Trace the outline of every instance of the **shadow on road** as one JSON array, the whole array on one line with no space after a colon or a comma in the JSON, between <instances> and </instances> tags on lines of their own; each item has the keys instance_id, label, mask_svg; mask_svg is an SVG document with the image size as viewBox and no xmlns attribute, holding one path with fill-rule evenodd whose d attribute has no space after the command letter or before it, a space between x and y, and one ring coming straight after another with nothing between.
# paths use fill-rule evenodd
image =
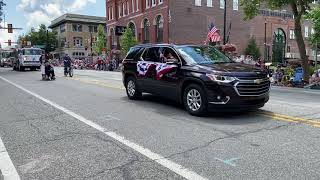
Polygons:
<instances>
[{"instance_id":1,"label":"shadow on road","mask_svg":"<svg viewBox=\"0 0 320 180\"><path fill-rule=\"evenodd\" d=\"M127 97L123 97L122 100L132 103L136 106L138 106L149 109L161 115L165 115L175 119L188 120L196 120L212 124L221 124L236 125L247 124L260 123L264 121L268 121L270 119L261 115L260 110L242 111L234 112L230 111L226 112L209 112L207 116L203 117L198 117L192 116L184 109L183 105L174 101L166 99L162 97L157 96L149 94L144 94L141 100L135 101L130 101Z\"/></svg>"}]
</instances>

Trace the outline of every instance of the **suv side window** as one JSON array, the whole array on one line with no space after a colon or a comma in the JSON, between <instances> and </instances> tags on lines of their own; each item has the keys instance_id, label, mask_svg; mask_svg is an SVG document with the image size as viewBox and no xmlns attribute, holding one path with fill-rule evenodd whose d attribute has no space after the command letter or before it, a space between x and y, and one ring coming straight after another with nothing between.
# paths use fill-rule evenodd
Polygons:
<instances>
[{"instance_id":1,"label":"suv side window","mask_svg":"<svg viewBox=\"0 0 320 180\"><path fill-rule=\"evenodd\" d=\"M161 56L160 54L161 58L161 61L164 63L171 61L178 61L179 63L179 57L173 49L168 47L165 47L163 48L160 49Z\"/></svg>"},{"instance_id":2,"label":"suv side window","mask_svg":"<svg viewBox=\"0 0 320 180\"><path fill-rule=\"evenodd\" d=\"M127 55L126 60L130 60L139 61L139 59L143 51L143 48L141 47L135 47L131 48Z\"/></svg>"},{"instance_id":3,"label":"suv side window","mask_svg":"<svg viewBox=\"0 0 320 180\"><path fill-rule=\"evenodd\" d=\"M160 54L159 51L159 47L152 47L154 48L150 48L146 49L146 50L142 57L145 60L143 61L156 62L161 62Z\"/></svg>"}]
</instances>

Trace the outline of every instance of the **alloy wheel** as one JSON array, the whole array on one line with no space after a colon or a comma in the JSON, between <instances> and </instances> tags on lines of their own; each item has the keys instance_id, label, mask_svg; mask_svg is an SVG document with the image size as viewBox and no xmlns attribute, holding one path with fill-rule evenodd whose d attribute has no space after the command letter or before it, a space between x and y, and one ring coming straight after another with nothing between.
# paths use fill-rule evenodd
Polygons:
<instances>
[{"instance_id":1,"label":"alloy wheel","mask_svg":"<svg viewBox=\"0 0 320 180\"><path fill-rule=\"evenodd\" d=\"M135 95L136 89L135 83L131 80L130 80L127 85L127 89L129 96L133 97Z\"/></svg>"},{"instance_id":2,"label":"alloy wheel","mask_svg":"<svg viewBox=\"0 0 320 180\"><path fill-rule=\"evenodd\" d=\"M202 105L202 101L200 92L196 89L191 89L187 94L187 103L190 110L194 111L194 112L199 110L200 109Z\"/></svg>"}]
</instances>

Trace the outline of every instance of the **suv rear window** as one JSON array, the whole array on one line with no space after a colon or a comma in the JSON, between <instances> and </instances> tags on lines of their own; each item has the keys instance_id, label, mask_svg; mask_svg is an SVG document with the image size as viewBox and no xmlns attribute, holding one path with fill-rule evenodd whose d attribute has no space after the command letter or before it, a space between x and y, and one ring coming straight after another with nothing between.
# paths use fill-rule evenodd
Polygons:
<instances>
[{"instance_id":1,"label":"suv rear window","mask_svg":"<svg viewBox=\"0 0 320 180\"><path fill-rule=\"evenodd\" d=\"M143 49L144 48L139 47L134 47L130 49L127 55L126 59L129 60L139 60L137 59L141 56Z\"/></svg>"}]
</instances>

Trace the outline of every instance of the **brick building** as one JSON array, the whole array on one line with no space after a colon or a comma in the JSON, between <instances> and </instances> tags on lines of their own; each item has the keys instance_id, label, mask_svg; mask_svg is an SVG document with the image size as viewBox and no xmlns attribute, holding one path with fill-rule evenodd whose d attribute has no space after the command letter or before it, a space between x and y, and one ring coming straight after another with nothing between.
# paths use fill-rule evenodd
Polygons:
<instances>
[{"instance_id":1,"label":"brick building","mask_svg":"<svg viewBox=\"0 0 320 180\"><path fill-rule=\"evenodd\" d=\"M105 17L88 16L84 15L72 14L65 14L51 22L50 28L57 33L58 37L58 45L56 49L53 53L56 58L62 57L66 54L69 54L73 58L78 58L82 59L89 56L92 52L92 46L91 39L93 43L95 38L96 40L99 25L103 25L105 28Z\"/></svg>"},{"instance_id":2,"label":"brick building","mask_svg":"<svg viewBox=\"0 0 320 180\"><path fill-rule=\"evenodd\" d=\"M224 0L106 0L107 14L107 22L109 42L109 47L116 47L119 43L119 37L115 36L115 30L116 26L126 26L132 28L139 42L144 43L149 42L153 43L157 42L181 44L191 43L194 44L203 44L206 38L209 27L213 22L221 31L221 35L223 38L223 30ZM281 11L273 11L266 9L260 10L260 15L249 21L244 21L244 13L239 4L240 0L227 0L227 35L229 42L237 46L238 54L243 54L248 42L251 37L255 38L262 54L266 53L268 61L277 55L282 57L293 58L299 58L299 53L296 41L294 35L294 26L293 15L288 8ZM303 26L303 32L307 40L313 30L310 23L305 22ZM311 59L314 59L313 52L307 42L307 53ZM267 46L265 46L265 37Z\"/></svg>"}]
</instances>

